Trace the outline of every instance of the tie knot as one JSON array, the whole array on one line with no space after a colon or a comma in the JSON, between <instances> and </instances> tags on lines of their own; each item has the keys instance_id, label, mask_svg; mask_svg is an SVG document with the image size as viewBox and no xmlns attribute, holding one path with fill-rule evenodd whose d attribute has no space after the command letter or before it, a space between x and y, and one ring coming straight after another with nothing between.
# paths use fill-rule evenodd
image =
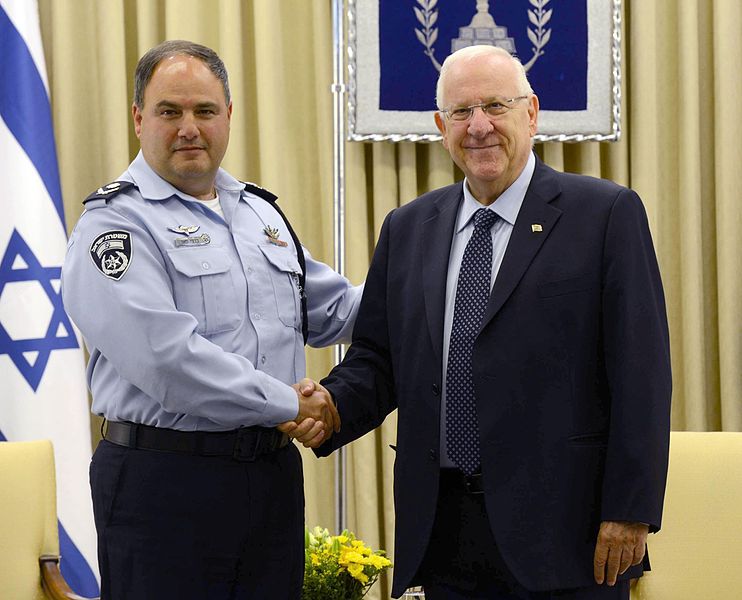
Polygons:
<instances>
[{"instance_id":1,"label":"tie knot","mask_svg":"<svg viewBox=\"0 0 742 600\"><path fill-rule=\"evenodd\" d=\"M483 209L478 209L474 216L475 222L475 228L480 229L489 230L497 220L500 217L493 211L488 209L482 208Z\"/></svg>"}]
</instances>

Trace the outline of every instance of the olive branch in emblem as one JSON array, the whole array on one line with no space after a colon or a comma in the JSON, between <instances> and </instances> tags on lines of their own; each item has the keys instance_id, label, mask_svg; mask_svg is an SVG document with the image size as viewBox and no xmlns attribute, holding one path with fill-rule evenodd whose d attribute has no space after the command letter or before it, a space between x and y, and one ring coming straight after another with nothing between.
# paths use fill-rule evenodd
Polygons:
<instances>
[{"instance_id":1,"label":"olive branch in emblem","mask_svg":"<svg viewBox=\"0 0 742 600\"><path fill-rule=\"evenodd\" d=\"M527 10L529 19L535 30L527 27L527 35L532 44L533 55L529 61L524 64L524 68L527 73L538 58L545 53L543 49L549 42L552 30L545 27L551 20L553 9L546 10L546 6L551 0L529 0L530 4L535 8ZM424 54L427 55L438 72L441 68L441 63L435 58L433 47L438 37L438 28L434 27L438 18L437 0L416 0L421 8L413 6L417 20L421 24L421 29L415 29L416 37L425 48Z\"/></svg>"},{"instance_id":2,"label":"olive branch in emblem","mask_svg":"<svg viewBox=\"0 0 742 600\"><path fill-rule=\"evenodd\" d=\"M550 0L529 0L535 10L528 10L528 16L531 23L536 27L535 31L527 27L527 34L533 46L533 56L524 66L526 73L539 57L544 54L543 49L550 40L551 33L551 29L544 29L545 25L549 22L552 16L553 9L544 10Z\"/></svg>"},{"instance_id":3,"label":"olive branch in emblem","mask_svg":"<svg viewBox=\"0 0 742 600\"><path fill-rule=\"evenodd\" d=\"M434 27L438 17L438 10L435 8L438 0L416 0L423 9L413 6L418 22L423 26L422 30L416 28L415 32L418 39L425 48L424 54L428 56L438 72L442 65L435 59L433 48L438 36L438 29Z\"/></svg>"}]
</instances>

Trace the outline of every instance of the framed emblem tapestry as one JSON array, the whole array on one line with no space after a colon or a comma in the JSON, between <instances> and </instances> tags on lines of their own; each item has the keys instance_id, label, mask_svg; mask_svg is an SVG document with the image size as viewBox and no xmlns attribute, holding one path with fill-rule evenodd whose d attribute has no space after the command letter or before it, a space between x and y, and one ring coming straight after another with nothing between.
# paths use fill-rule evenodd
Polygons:
<instances>
[{"instance_id":1,"label":"framed emblem tapestry","mask_svg":"<svg viewBox=\"0 0 742 600\"><path fill-rule=\"evenodd\" d=\"M539 130L535 141L616 141L620 135L621 63L621 0L348 0L348 132L351 140L434 141L441 139L434 124L435 88L441 64L450 53L465 46L484 44L501 46L519 57L526 69L530 83L540 100Z\"/></svg>"}]
</instances>

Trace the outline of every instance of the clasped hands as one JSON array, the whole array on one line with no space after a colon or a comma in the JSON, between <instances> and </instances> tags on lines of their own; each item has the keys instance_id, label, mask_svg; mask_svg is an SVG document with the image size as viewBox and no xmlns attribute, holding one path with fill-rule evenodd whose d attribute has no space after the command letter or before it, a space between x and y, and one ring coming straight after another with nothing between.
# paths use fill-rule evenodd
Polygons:
<instances>
[{"instance_id":1,"label":"clasped hands","mask_svg":"<svg viewBox=\"0 0 742 600\"><path fill-rule=\"evenodd\" d=\"M299 405L298 415L295 420L285 422L277 426L278 430L301 442L306 448L317 448L334 433L340 430L341 422L339 414L330 394L324 387L310 379L305 378L292 386L297 394Z\"/></svg>"}]
</instances>

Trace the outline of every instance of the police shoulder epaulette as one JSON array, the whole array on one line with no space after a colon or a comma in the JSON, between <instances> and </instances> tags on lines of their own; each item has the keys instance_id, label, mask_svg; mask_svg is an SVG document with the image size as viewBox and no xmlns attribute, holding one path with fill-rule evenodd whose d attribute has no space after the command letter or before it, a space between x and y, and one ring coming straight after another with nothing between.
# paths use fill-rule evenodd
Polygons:
<instances>
[{"instance_id":1,"label":"police shoulder epaulette","mask_svg":"<svg viewBox=\"0 0 742 600\"><path fill-rule=\"evenodd\" d=\"M258 196L272 203L273 203L277 200L277 196L271 192L254 183L250 182L240 182L244 184L244 189L249 192Z\"/></svg>"},{"instance_id":2,"label":"police shoulder epaulette","mask_svg":"<svg viewBox=\"0 0 742 600\"><path fill-rule=\"evenodd\" d=\"M86 205L90 202L96 200L104 200L106 201L116 195L131 188L136 187L133 182L125 181L115 181L99 188L88 196L82 203Z\"/></svg>"}]
</instances>

